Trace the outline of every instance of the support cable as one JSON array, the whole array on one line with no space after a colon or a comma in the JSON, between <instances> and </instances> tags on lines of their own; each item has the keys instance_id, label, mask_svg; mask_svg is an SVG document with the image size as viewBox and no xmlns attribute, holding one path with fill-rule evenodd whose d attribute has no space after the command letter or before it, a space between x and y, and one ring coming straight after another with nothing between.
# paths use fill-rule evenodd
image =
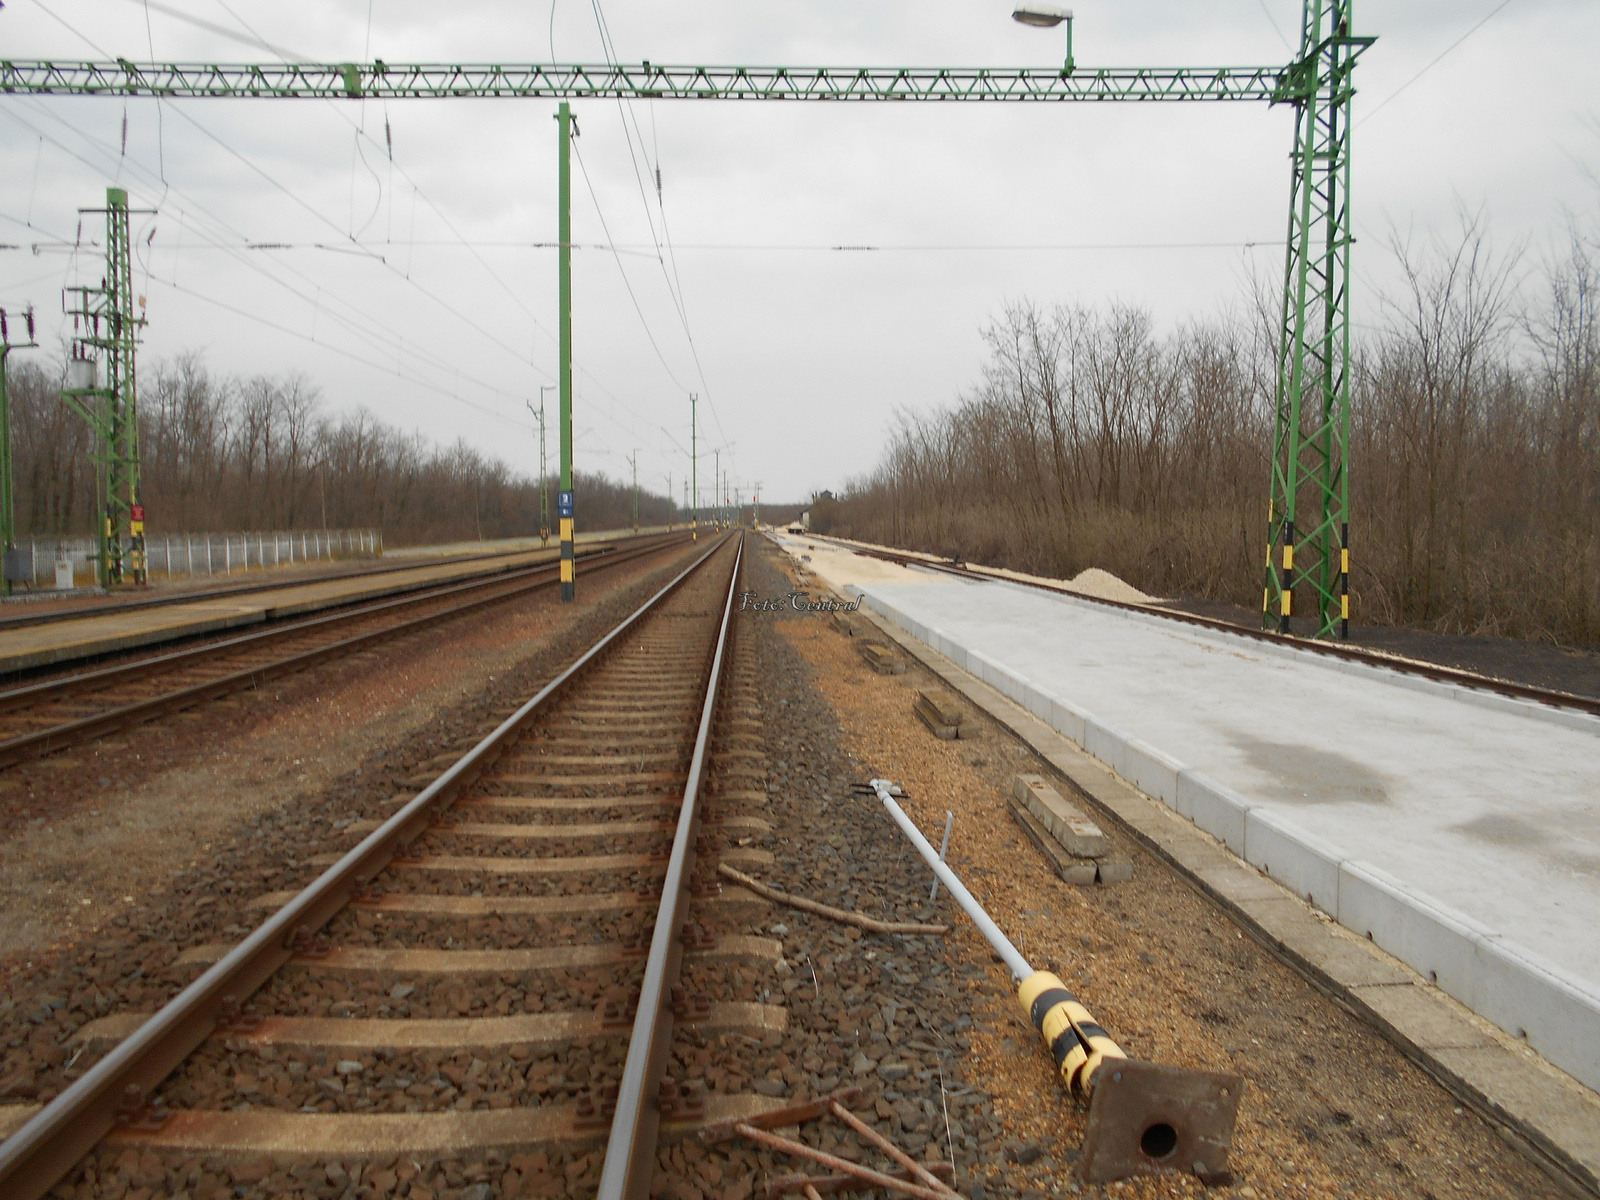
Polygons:
<instances>
[{"instance_id":1,"label":"support cable","mask_svg":"<svg viewBox=\"0 0 1600 1200\"><path fill-rule=\"evenodd\" d=\"M618 104L631 161L655 247L657 260L690 349L703 394L710 408L719 434L727 439L698 354L698 350L688 318L660 188L659 147L657 142L655 169L657 184L657 204L661 219L662 237L657 239L654 220L650 216L648 199L643 179L639 176L638 161L634 154L633 137L638 136L640 153L648 166L651 158L644 152L644 139L631 103L619 97ZM602 42L602 49L609 64L615 66L619 61L601 0L591 0ZM668 256L673 260L670 274L661 247L661 239L666 240ZM630 116L633 121L633 132L628 129Z\"/></svg>"},{"instance_id":2,"label":"support cable","mask_svg":"<svg viewBox=\"0 0 1600 1200\"><path fill-rule=\"evenodd\" d=\"M212 239L214 247L228 253L235 261L288 291L299 300L318 309L374 348L397 353L403 348L414 357L430 364L440 371L460 373L456 368L432 352L404 343L403 339L389 332L379 318L366 313L335 293L314 297L265 269L258 259L245 254L237 247ZM7 114L26 128L40 133L60 149L92 169L101 169L57 140L49 137L13 112ZM474 377L468 377L475 385L511 400L522 400L521 394L504 390ZM43 114L60 123L92 145L98 140L46 109ZM321 308L321 301L331 298L354 314L354 318ZM199 205L195 205L198 215L227 229L227 223ZM289 271L310 286L320 287L306 274L291 267ZM209 237L203 226L197 224L197 234L203 238ZM442 390L425 381L415 380L434 390ZM369 322L372 328L363 328L359 322Z\"/></svg>"},{"instance_id":3,"label":"support cable","mask_svg":"<svg viewBox=\"0 0 1600 1200\"><path fill-rule=\"evenodd\" d=\"M625 286L650 343L670 380L681 391L688 390L679 380L665 358L644 314L620 256L614 255ZM607 240L611 241L611 234L591 179L575 140L573 150Z\"/></svg>"}]
</instances>

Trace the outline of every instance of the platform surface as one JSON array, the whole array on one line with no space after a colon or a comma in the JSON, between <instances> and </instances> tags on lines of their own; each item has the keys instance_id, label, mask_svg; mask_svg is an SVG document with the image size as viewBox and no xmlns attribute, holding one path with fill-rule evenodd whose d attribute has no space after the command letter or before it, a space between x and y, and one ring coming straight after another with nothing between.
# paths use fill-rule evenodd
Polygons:
<instances>
[{"instance_id":1,"label":"platform surface","mask_svg":"<svg viewBox=\"0 0 1600 1200\"><path fill-rule=\"evenodd\" d=\"M559 550L555 544L541 550L533 538L533 547L464 561L428 564L425 554L417 554L415 568L336 579L285 581L283 587L249 592L235 596L196 597L194 601L121 611L101 606L81 618L0 631L0 675L45 666L64 664L102 654L156 645L166 641L253 625L274 619L310 615L342 605L394 595L426 585L462 581L515 567L556 560ZM627 535L597 533L577 536L578 543L587 547L606 541L624 541ZM271 572L251 572L253 582L269 581ZM429 548L435 556L445 550Z\"/></svg>"},{"instance_id":2,"label":"platform surface","mask_svg":"<svg viewBox=\"0 0 1600 1200\"><path fill-rule=\"evenodd\" d=\"M812 571L837 591L856 586L1021 677L1232 788L1249 800L1526 947L1600 991L1600 719L1570 716L1559 723L1511 701L1495 708L1410 687L1386 670L1336 665L1329 659L1186 624L1149 619L1102 605L1003 582L973 582L871 560L799 536L782 538L790 553L810 555Z\"/></svg>"}]
</instances>

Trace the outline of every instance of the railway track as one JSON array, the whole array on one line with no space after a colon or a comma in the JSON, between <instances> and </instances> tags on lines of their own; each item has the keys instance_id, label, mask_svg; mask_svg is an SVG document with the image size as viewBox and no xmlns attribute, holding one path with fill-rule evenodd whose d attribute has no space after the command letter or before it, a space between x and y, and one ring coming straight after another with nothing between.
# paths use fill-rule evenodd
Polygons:
<instances>
[{"instance_id":1,"label":"railway track","mask_svg":"<svg viewBox=\"0 0 1600 1200\"><path fill-rule=\"evenodd\" d=\"M661 1128L753 1115L777 1103L757 1094L705 1095L677 1085L665 1071L676 1039L731 1033L758 1038L784 1029L787 1011L757 990L781 955L779 942L737 934L763 901L715 885L716 863L767 865L764 778L752 674L731 636L744 544L737 536L717 543L450 767L383 821L348 830L362 839L301 893L259 897L266 920L236 946L197 946L183 956L201 974L157 1014L115 1014L81 1027L75 1041L93 1066L0 1146L0 1195L33 1200L76 1169L76 1197L111 1195L117 1176L105 1156L161 1153L197 1195L232 1194L244 1160L264 1188L333 1184L337 1195L375 1158L417 1171L423 1162L518 1152L568 1154L604 1143L600 1196L648 1196ZM216 1185L202 1163L233 1163Z\"/></svg>"},{"instance_id":2,"label":"railway track","mask_svg":"<svg viewBox=\"0 0 1600 1200\"><path fill-rule=\"evenodd\" d=\"M347 568L296 573L290 570L285 577L211 587L185 588L164 594L146 595L124 592L73 602L64 607L42 612L23 611L0 614L0 632L21 628L161 607L210 601L294 587L379 576L407 571L517 557L530 551L503 551L499 553L464 555L372 564Z\"/></svg>"},{"instance_id":3,"label":"railway track","mask_svg":"<svg viewBox=\"0 0 1600 1200\"><path fill-rule=\"evenodd\" d=\"M270 680L546 588L558 584L558 563L549 562L352 606L327 615L279 622L245 633L0 692L0 767L39 757L112 732L242 690L256 688ZM596 551L579 558L586 575L683 545L686 535L672 535L622 549Z\"/></svg>"},{"instance_id":4,"label":"railway track","mask_svg":"<svg viewBox=\"0 0 1600 1200\"><path fill-rule=\"evenodd\" d=\"M1140 604L1095 597L1042 582L990 574L954 564L812 534L804 535L839 546L859 555L908 567L915 567L972 581L1009 583L1066 596L1083 602L1153 616L1260 641L1288 645L1323 656L1373 666L1437 681L1600 716L1600 698L1527 685L1455 668L1345 644L1324 642L1255 628L1167 608L1159 604Z\"/></svg>"}]
</instances>

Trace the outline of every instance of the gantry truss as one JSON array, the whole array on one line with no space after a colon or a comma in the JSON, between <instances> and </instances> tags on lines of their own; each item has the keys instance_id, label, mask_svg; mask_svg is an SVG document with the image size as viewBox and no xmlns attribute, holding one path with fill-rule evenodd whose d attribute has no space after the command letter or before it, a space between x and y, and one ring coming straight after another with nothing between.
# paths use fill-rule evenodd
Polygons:
<instances>
[{"instance_id":1,"label":"gantry truss","mask_svg":"<svg viewBox=\"0 0 1600 1200\"><path fill-rule=\"evenodd\" d=\"M957 101L1289 101L1290 71L1282 67L1050 69L1042 68L837 67L532 64L241 64L100 62L95 61L0 60L0 92L177 98L475 98L756 100Z\"/></svg>"}]
</instances>

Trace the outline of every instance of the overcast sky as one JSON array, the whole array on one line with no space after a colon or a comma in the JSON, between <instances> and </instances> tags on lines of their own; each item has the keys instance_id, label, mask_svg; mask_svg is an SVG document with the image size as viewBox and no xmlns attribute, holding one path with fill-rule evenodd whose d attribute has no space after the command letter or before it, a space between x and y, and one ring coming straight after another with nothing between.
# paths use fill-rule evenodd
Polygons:
<instances>
[{"instance_id":1,"label":"overcast sky","mask_svg":"<svg viewBox=\"0 0 1600 1200\"><path fill-rule=\"evenodd\" d=\"M574 188L577 464L623 478L637 448L641 482L682 499L691 391L700 393L701 489L708 494L713 455L772 499L799 497L871 469L895 410L948 404L979 377L981 325L1009 300L1125 300L1149 307L1164 326L1238 304L1250 273L1281 270L1293 113L1263 105L843 105L582 102ZM60 287L99 278L98 248L72 252L82 207L98 206L113 183L155 214L135 217L149 321L142 362L192 349L225 374L306 373L336 410L364 406L395 426L471 445L536 471L536 436L525 402L555 379L555 251L527 245L555 240L556 105L547 101L175 101L0 97L0 303L37 306L52 349L64 335ZM1061 59L1062 36L1012 23L1009 0L586 0L437 4L437 0L8 0L0 19L6 56L251 61L284 53L322 61L602 61L598 6L621 61L830 65L1048 65ZM1354 183L1357 324L1371 326L1379 290L1393 283L1389 233L1449 237L1462 207L1485 210L1497 245L1547 247L1569 213L1596 213L1600 139L1600 5L1591 0L1374 0L1357 8L1357 31L1380 37L1359 68ZM1301 0L1078 0L1075 51L1079 65L1276 65L1288 60ZM83 217L83 238L100 241L100 217Z\"/></svg>"}]
</instances>

